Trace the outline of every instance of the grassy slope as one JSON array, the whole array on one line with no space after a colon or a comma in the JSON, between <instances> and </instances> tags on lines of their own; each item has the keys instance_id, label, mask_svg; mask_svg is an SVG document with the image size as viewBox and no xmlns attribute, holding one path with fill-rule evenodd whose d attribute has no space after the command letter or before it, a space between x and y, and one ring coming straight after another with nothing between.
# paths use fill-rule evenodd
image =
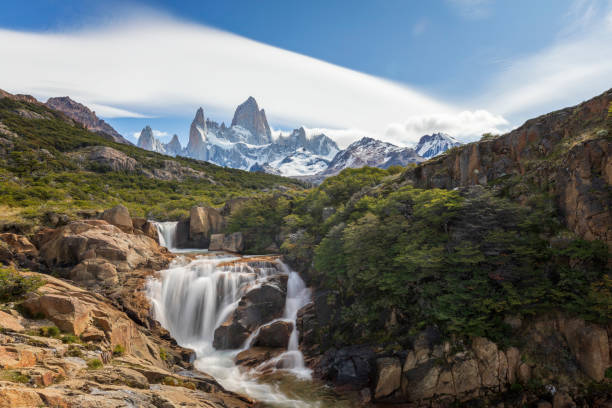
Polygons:
<instances>
[{"instance_id":1,"label":"grassy slope","mask_svg":"<svg viewBox=\"0 0 612 408\"><path fill-rule=\"evenodd\" d=\"M185 213L192 206L198 204L219 205L231 197L252 195L263 189L271 189L282 186L292 189L300 189L304 186L295 180L264 174L224 168L208 163L180 157L173 158L131 146L115 143L75 125L61 114L40 105L4 98L0 100L0 122L11 131L17 134L17 139L0 135L14 144L0 159L0 223L32 221L43 216L48 211L71 214L80 209L104 209L118 203L126 205L134 215L161 218L174 218ZM141 173L112 172L92 167L82 168L73 161L68 154L88 146L108 146L121 151L139 162L143 169L162 168L164 160L172 160L206 174L214 183L206 179L186 179L180 182L152 179ZM19 114L17 110L25 110L45 116L45 119L34 119Z\"/></svg>"}]
</instances>

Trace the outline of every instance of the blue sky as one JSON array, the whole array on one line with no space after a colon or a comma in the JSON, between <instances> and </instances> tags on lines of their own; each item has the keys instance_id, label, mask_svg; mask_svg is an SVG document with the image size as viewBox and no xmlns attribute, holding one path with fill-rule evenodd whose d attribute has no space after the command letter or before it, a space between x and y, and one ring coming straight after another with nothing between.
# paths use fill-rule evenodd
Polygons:
<instances>
[{"instance_id":1,"label":"blue sky","mask_svg":"<svg viewBox=\"0 0 612 408\"><path fill-rule=\"evenodd\" d=\"M470 141L486 130L506 131L532 116L578 102L612 87L612 65L601 62L610 56L612 25L610 1L558 0L525 1L463 0L417 1L181 1L120 2L31 0L27 2L1 2L0 16L0 51L16 52L11 67L0 68L0 87L15 92L29 92L42 99L64 92L91 106L127 137L149 123L160 135L176 133L186 142L190 120L199 104L212 119L229 122L234 107L252 93L265 109L273 128L288 129L301 125L326 131L343 145L364 134L403 144L413 142L421 132L443 130ZM30 57L39 47L52 48L65 60L51 56ZM26 65L42 67L18 78ZM72 67L65 58L85 58ZM28 52L11 49L9 43L22 45Z\"/></svg>"}]
</instances>

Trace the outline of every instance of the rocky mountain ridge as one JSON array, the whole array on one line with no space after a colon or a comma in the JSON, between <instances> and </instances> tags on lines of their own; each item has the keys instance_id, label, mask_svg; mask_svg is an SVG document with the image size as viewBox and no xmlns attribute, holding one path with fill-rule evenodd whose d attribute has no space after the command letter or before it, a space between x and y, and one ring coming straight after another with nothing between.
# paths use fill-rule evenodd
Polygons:
<instances>
[{"instance_id":1,"label":"rocky mountain ridge","mask_svg":"<svg viewBox=\"0 0 612 408\"><path fill-rule=\"evenodd\" d=\"M420 157L412 148L396 146L392 144L369 138L363 138L341 151L333 140L324 134L308 134L303 127L295 129L289 134L281 134L275 139L272 135L265 114L253 97L250 97L236 109L230 128L206 118L202 108L198 109L190 127L189 142L184 149L173 138L172 147L151 139L150 128L146 126L142 131L137 146L165 154L180 155L211 162L219 165L247 170L261 171L293 177L299 177L312 181L319 182L326 177L336 174L345 168L368 166L387 168L393 165L405 166L410 163L417 163L460 144L450 136L443 134L425 135L417 146L426 156Z\"/></svg>"},{"instance_id":2,"label":"rocky mountain ridge","mask_svg":"<svg viewBox=\"0 0 612 408\"><path fill-rule=\"evenodd\" d=\"M426 135L422 136L417 144L414 148L418 155L426 159L429 159L439 155L450 149L461 145L461 143L451 136L444 133L434 133L431 135Z\"/></svg>"},{"instance_id":3,"label":"rocky mountain ridge","mask_svg":"<svg viewBox=\"0 0 612 408\"><path fill-rule=\"evenodd\" d=\"M45 104L47 106L53 109L61 112L65 114L70 118L83 125L89 130L97 133L117 143L132 144L107 123L103 120L98 118L95 113L84 105L73 100L69 96L59 97L49 98Z\"/></svg>"}]
</instances>

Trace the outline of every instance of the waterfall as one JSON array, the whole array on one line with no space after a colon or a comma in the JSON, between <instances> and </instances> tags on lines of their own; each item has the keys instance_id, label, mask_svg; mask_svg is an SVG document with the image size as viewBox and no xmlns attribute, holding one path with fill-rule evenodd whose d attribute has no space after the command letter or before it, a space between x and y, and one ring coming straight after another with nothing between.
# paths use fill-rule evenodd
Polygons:
<instances>
[{"instance_id":1,"label":"waterfall","mask_svg":"<svg viewBox=\"0 0 612 408\"><path fill-rule=\"evenodd\" d=\"M176 235L178 222L160 222L152 221L156 227L158 233L159 241L159 245L163 246L171 250L175 249Z\"/></svg>"},{"instance_id":2,"label":"waterfall","mask_svg":"<svg viewBox=\"0 0 612 408\"><path fill-rule=\"evenodd\" d=\"M298 310L310 301L310 291L298 274L279 261L274 264L267 262L256 263L230 262L240 258L221 255L201 257L191 261L182 256L173 261L167 270L161 271L158 279L150 279L147 285L147 293L152 305L154 317L168 330L180 345L194 349L197 356L195 363L196 368L213 376L227 389L249 395L259 401L285 407L310 407L319 405L305 402L288 396L269 384L257 382L258 369L244 373L234 364L234 358L241 350L220 351L213 348L214 332L238 305L241 298L246 292L273 275L288 274L287 293L282 320L292 321L294 329L291 334L287 351L270 361L270 366L294 375L301 380L310 379L310 370L304 366L303 356L298 347L298 331L296 321ZM250 341L246 341L246 349Z\"/></svg>"}]
</instances>

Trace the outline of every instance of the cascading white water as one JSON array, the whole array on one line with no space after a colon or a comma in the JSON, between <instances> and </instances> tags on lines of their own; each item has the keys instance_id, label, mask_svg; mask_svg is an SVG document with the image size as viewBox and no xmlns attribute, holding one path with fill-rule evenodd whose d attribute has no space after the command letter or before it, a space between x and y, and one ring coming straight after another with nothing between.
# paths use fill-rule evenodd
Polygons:
<instances>
[{"instance_id":1,"label":"cascading white water","mask_svg":"<svg viewBox=\"0 0 612 408\"><path fill-rule=\"evenodd\" d=\"M178 222L168 221L170 222L160 222L152 221L156 227L158 234L159 240L159 244L171 250L175 250L176 234Z\"/></svg>"},{"instance_id":2,"label":"cascading white water","mask_svg":"<svg viewBox=\"0 0 612 408\"><path fill-rule=\"evenodd\" d=\"M273 275L288 274L287 295L283 317L279 320L291 321L294 327L289 342L288 350L272 361L270 367L281 367L281 370L302 379L310 379L310 370L305 367L303 357L298 347L298 332L296 322L298 310L310 301L310 291L298 274L279 261L277 267L268 267L264 264L252 267L243 262L227 263L238 258L225 256L214 257L209 256L197 258L191 261L183 257L174 260L169 269L160 272L160 278L149 280L147 291L153 307L154 316L172 335L180 345L195 349L197 356L195 363L196 368L213 376L227 389L246 394L259 401L282 407L312 407L320 404L304 402L288 396L269 384L257 382L257 368L252 372L243 372L234 364L234 358L241 350L221 351L213 349L214 332L236 307L242 296L249 290Z\"/></svg>"}]
</instances>

